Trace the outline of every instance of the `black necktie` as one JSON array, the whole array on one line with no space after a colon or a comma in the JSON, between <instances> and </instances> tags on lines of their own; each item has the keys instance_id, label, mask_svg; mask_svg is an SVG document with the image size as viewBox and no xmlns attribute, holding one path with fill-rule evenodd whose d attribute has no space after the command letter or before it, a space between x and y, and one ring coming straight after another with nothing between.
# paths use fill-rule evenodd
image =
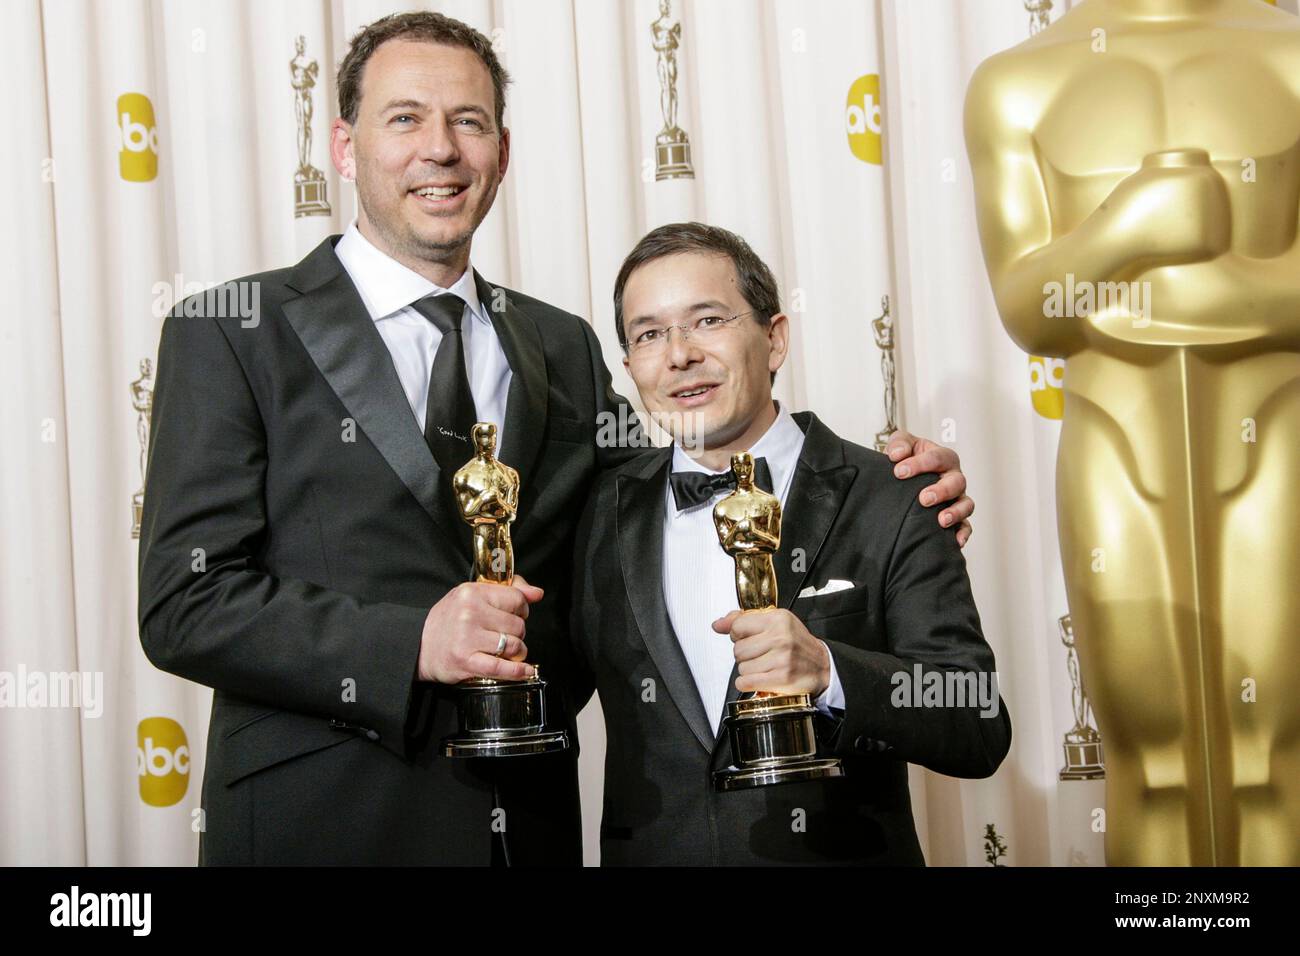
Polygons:
<instances>
[{"instance_id":1,"label":"black necktie","mask_svg":"<svg viewBox=\"0 0 1300 956\"><path fill-rule=\"evenodd\" d=\"M736 482L734 471L730 469L719 474L694 471L671 472L670 481L677 509L682 510L709 502L718 492L735 489ZM770 493L773 489L770 471L765 459L760 457L754 461L754 482L759 488Z\"/></svg>"},{"instance_id":2,"label":"black necktie","mask_svg":"<svg viewBox=\"0 0 1300 956\"><path fill-rule=\"evenodd\" d=\"M424 434L426 442L442 470L449 476L465 464L474 454L470 433L477 420L474 402L465 365L462 332L462 318L465 307L465 301L453 294L439 294L419 300L410 306L430 321L443 334L432 367L427 398Z\"/></svg>"}]
</instances>

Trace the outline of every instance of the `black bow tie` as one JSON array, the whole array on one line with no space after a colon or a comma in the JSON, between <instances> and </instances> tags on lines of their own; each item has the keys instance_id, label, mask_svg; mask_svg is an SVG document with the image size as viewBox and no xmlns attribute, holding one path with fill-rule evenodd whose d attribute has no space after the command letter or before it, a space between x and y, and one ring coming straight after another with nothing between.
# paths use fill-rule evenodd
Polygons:
<instances>
[{"instance_id":1,"label":"black bow tie","mask_svg":"<svg viewBox=\"0 0 1300 956\"><path fill-rule=\"evenodd\" d=\"M719 492L736 489L736 478L733 470L729 469L719 474L694 471L679 471L670 473L670 482L677 509L683 510L708 502ZM765 459L760 457L754 461L754 483L763 490L771 493L773 489L771 474Z\"/></svg>"}]
</instances>

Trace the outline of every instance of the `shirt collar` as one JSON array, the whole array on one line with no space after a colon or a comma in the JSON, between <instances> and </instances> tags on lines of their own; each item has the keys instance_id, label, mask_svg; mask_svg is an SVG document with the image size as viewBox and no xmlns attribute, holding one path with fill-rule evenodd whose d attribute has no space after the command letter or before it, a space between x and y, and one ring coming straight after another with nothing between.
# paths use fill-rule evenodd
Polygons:
<instances>
[{"instance_id":1,"label":"shirt collar","mask_svg":"<svg viewBox=\"0 0 1300 956\"><path fill-rule=\"evenodd\" d=\"M773 492L783 504L801 453L805 435L788 411L780 402L776 402L777 416L766 432L749 450L754 458L765 458L773 480ZM674 444L671 471L694 471L712 474L720 474L731 466L715 472L706 468L686 453L679 444ZM676 509L669 489L670 513L680 514L685 513Z\"/></svg>"},{"instance_id":2,"label":"shirt collar","mask_svg":"<svg viewBox=\"0 0 1300 956\"><path fill-rule=\"evenodd\" d=\"M380 250L359 232L355 219L335 246L336 254L355 285L372 320L377 321L390 317L419 300L435 293L449 292L458 295L467 303L474 318L480 322L489 322L480 302L472 266L449 288L443 289Z\"/></svg>"}]
</instances>

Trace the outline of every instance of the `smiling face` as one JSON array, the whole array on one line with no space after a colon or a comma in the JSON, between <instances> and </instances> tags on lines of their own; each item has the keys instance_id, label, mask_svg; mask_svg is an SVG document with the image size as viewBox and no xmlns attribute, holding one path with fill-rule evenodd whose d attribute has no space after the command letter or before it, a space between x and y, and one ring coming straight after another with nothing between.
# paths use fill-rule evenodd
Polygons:
<instances>
[{"instance_id":1,"label":"smiling face","mask_svg":"<svg viewBox=\"0 0 1300 956\"><path fill-rule=\"evenodd\" d=\"M355 178L359 201L358 228L370 241L399 261L443 287L451 285L467 268L472 235L491 208L509 161L509 130L499 129L494 119L495 93L489 69L471 49L420 41L397 39L380 44L364 67L356 123L337 118L332 129L331 155L341 176Z\"/></svg>"},{"instance_id":2,"label":"smiling face","mask_svg":"<svg viewBox=\"0 0 1300 956\"><path fill-rule=\"evenodd\" d=\"M771 376L784 362L788 347L788 318L778 313L765 328L754 315L745 315L706 337L696 334L684 339L679 330L670 331L663 349L644 351L633 348L624 363L634 381L647 411L678 438L689 437L722 462L716 466L701 458L708 467L723 467L729 462L728 449L747 449L761 437L776 416L771 397ZM737 271L729 256L693 252L665 256L642 264L631 273L623 290L623 322L629 345L648 330L662 330L671 325L693 325L703 318L724 319L752 311L740 292Z\"/></svg>"}]
</instances>

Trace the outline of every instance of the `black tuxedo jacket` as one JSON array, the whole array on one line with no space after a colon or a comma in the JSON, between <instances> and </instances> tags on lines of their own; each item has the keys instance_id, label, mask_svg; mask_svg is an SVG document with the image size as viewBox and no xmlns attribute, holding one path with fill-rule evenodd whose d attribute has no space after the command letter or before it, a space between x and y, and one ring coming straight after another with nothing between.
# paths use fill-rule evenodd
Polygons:
<instances>
[{"instance_id":1,"label":"black tuxedo jacket","mask_svg":"<svg viewBox=\"0 0 1300 956\"><path fill-rule=\"evenodd\" d=\"M985 777L995 772L1011 745L1011 723L999 696L997 717L981 717L978 706L902 708L891 705L894 673L937 670L993 673L994 655L982 635L960 548L916 498L933 475L897 481L887 457L840 439L810 413L793 415L807 435L783 513L781 547L775 558L780 605L796 614L831 650L846 698L842 719L819 721L822 750L842 758L845 778L720 794L712 791L711 772L733 763L725 731L716 736L670 622L662 592L663 518L672 449L652 450L602 476L576 533L573 632L587 680L596 684L608 732L601 846L603 864L924 864L911 812L907 775L909 761L955 777ZM851 581L854 587L800 599L805 587L823 588L830 580ZM734 668L727 700L737 698Z\"/></svg>"},{"instance_id":2,"label":"black tuxedo jacket","mask_svg":"<svg viewBox=\"0 0 1300 956\"><path fill-rule=\"evenodd\" d=\"M573 530L598 469L626 459L628 452L596 446L597 414L621 414L595 335L584 320L512 291L494 289L477 276L479 294L498 333L512 371L500 458L521 473L520 520L514 525L517 570L547 591L526 622L526 643L548 686L549 724L570 729L572 750L564 754L466 762L439 756L438 743L457 723L451 690L414 680L427 609L470 574L469 536L402 390L391 357L334 250L335 235L295 266L235 281L258 284L261 310L255 321L220 315L224 298L210 290L183 303L164 323L159 353L139 560L139 620L143 650L159 668L215 688L203 784L200 863L488 863L493 822L502 823L512 863L581 863L574 700L565 692L572 656L567 634Z\"/></svg>"}]
</instances>

